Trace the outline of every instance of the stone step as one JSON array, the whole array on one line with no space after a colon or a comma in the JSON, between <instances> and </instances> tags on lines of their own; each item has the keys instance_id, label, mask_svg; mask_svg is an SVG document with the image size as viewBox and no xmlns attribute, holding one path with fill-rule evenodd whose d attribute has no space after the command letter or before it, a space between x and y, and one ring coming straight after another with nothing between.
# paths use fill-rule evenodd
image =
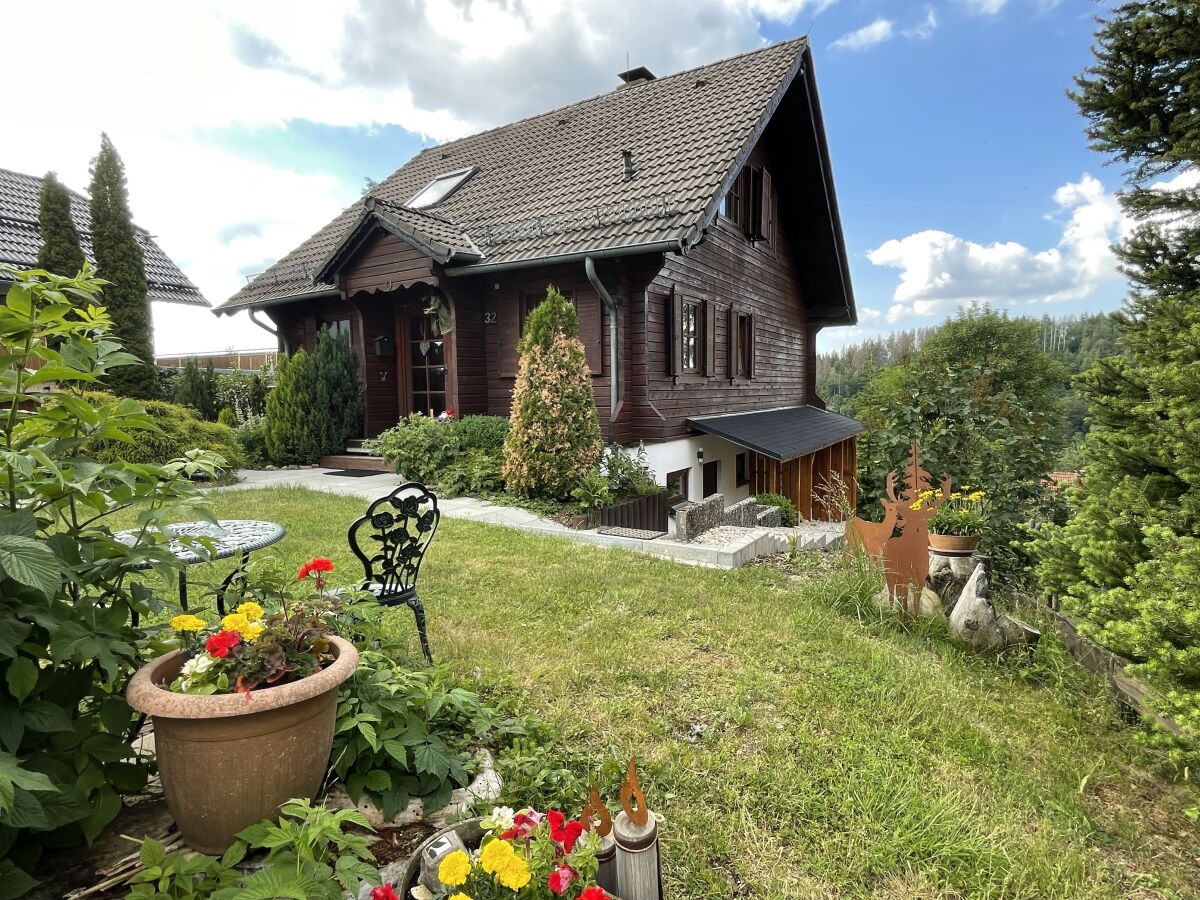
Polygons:
<instances>
[{"instance_id":1,"label":"stone step","mask_svg":"<svg viewBox=\"0 0 1200 900\"><path fill-rule=\"evenodd\" d=\"M358 469L392 473L393 469L381 457L373 456L363 453L344 453L346 454L324 456L319 460L321 467L339 469Z\"/></svg>"}]
</instances>

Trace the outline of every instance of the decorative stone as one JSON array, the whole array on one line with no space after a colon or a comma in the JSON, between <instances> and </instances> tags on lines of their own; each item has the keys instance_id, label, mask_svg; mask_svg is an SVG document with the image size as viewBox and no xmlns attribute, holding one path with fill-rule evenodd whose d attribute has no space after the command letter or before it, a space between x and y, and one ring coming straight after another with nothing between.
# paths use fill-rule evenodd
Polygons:
<instances>
[{"instance_id":1,"label":"decorative stone","mask_svg":"<svg viewBox=\"0 0 1200 900\"><path fill-rule=\"evenodd\" d=\"M948 612L952 611L955 604L964 587L978 565L982 564L988 567L986 571L990 575L991 558L984 556L950 556L929 552L930 567L927 583L940 597Z\"/></svg>"},{"instance_id":2,"label":"decorative stone","mask_svg":"<svg viewBox=\"0 0 1200 900\"><path fill-rule=\"evenodd\" d=\"M949 623L952 634L974 649L998 651L1013 646L1035 647L1040 637L1040 632L1017 619L998 613L990 599L990 584L986 565L981 562L976 568L955 604Z\"/></svg>"},{"instance_id":3,"label":"decorative stone","mask_svg":"<svg viewBox=\"0 0 1200 900\"><path fill-rule=\"evenodd\" d=\"M676 515L676 539L683 542L690 542L702 533L720 525L724 524L725 500L722 494L718 493L679 509Z\"/></svg>"},{"instance_id":4,"label":"decorative stone","mask_svg":"<svg viewBox=\"0 0 1200 900\"><path fill-rule=\"evenodd\" d=\"M419 883L434 892L444 891L445 887L438 877L438 869L443 859L450 854L459 850L466 852L466 848L462 840L456 831L447 831L425 845L421 853Z\"/></svg>"},{"instance_id":5,"label":"decorative stone","mask_svg":"<svg viewBox=\"0 0 1200 900\"><path fill-rule=\"evenodd\" d=\"M759 505L755 523L760 527L782 527L782 512L778 507L772 506L763 507Z\"/></svg>"},{"instance_id":6,"label":"decorative stone","mask_svg":"<svg viewBox=\"0 0 1200 900\"><path fill-rule=\"evenodd\" d=\"M744 527L756 527L757 521L758 505L754 498L747 498L731 505L724 510L724 520L723 524Z\"/></svg>"}]
</instances>

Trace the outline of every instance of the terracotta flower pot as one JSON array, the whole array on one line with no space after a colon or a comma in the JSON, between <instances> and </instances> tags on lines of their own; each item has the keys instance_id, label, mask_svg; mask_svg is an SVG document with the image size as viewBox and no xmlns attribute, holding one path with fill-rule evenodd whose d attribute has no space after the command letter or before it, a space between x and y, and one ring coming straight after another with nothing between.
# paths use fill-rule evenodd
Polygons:
<instances>
[{"instance_id":1,"label":"terracotta flower pot","mask_svg":"<svg viewBox=\"0 0 1200 900\"><path fill-rule=\"evenodd\" d=\"M932 551L942 553L967 555L974 552L979 542L979 536L942 535L930 532L929 537L929 546Z\"/></svg>"},{"instance_id":2,"label":"terracotta flower pot","mask_svg":"<svg viewBox=\"0 0 1200 900\"><path fill-rule=\"evenodd\" d=\"M351 643L332 636L336 661L313 675L288 684L252 691L247 698L240 694L195 695L172 692L166 687L178 674L186 658L180 650L152 660L135 674L126 693L129 706L152 716L158 765L166 801L185 842L195 851L216 855L226 850L240 830L265 818L275 818L279 805L292 798L312 798L319 789L328 764L335 724L337 688L356 670L359 655Z\"/></svg>"}]
</instances>

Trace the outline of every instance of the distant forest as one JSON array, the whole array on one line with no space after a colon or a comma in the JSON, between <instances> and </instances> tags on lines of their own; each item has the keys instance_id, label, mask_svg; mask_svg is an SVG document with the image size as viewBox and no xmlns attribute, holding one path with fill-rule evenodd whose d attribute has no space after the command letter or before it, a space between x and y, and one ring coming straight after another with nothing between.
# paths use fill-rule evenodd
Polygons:
<instances>
[{"instance_id":1,"label":"distant forest","mask_svg":"<svg viewBox=\"0 0 1200 900\"><path fill-rule=\"evenodd\" d=\"M1063 381L1061 403L1068 448L1061 463L1064 468L1074 468L1074 447L1087 429L1085 404L1071 384L1070 379L1089 368L1101 357L1120 354L1122 350L1118 342L1118 326L1112 314L1100 313L1091 315L1062 318L1043 317L1039 323L1042 349L1063 365L1069 376ZM850 415L856 414L855 400L878 370L907 362L923 341L939 329L941 325L895 332L885 337L872 339L817 356L817 391L830 409Z\"/></svg>"}]
</instances>

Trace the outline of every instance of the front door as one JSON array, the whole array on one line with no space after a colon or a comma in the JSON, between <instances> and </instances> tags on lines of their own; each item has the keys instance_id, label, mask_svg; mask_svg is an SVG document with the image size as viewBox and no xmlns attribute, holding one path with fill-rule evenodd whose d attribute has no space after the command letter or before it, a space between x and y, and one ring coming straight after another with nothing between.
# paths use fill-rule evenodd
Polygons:
<instances>
[{"instance_id":1,"label":"front door","mask_svg":"<svg viewBox=\"0 0 1200 900\"><path fill-rule=\"evenodd\" d=\"M718 492L720 460L706 462L703 466L703 497L707 498Z\"/></svg>"},{"instance_id":2,"label":"front door","mask_svg":"<svg viewBox=\"0 0 1200 900\"><path fill-rule=\"evenodd\" d=\"M410 412L436 417L447 409L447 371L445 339L440 330L437 317L417 311L407 311L401 314L405 316L406 346L402 348L408 376L408 391L407 406Z\"/></svg>"}]
</instances>

